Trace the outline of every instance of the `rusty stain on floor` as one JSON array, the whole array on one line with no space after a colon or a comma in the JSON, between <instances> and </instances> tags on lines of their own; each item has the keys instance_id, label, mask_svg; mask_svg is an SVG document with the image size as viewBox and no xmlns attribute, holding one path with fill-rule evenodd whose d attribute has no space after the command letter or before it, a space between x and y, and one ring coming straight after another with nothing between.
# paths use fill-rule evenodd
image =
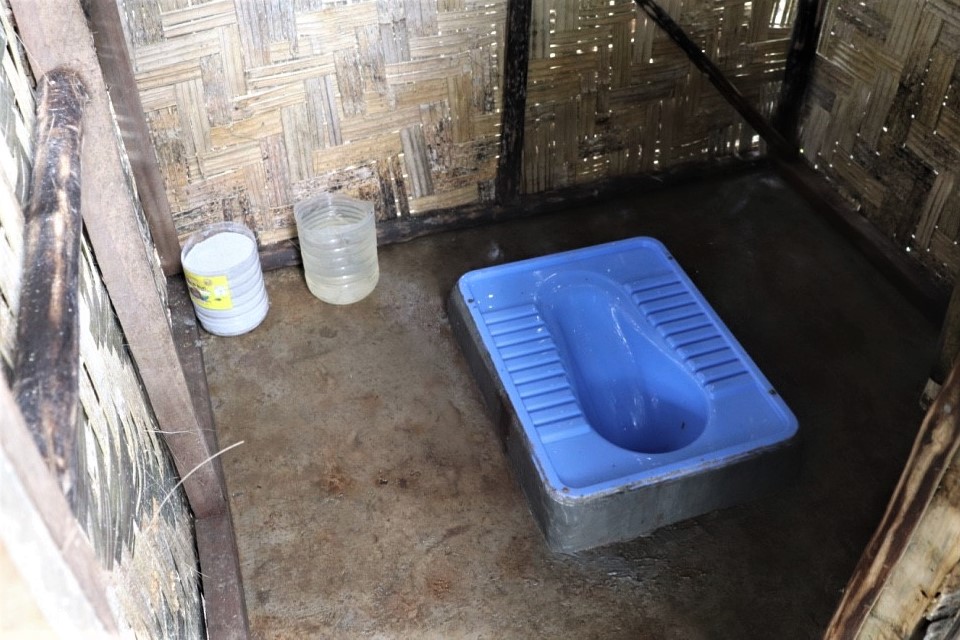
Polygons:
<instances>
[{"instance_id":1,"label":"rusty stain on floor","mask_svg":"<svg viewBox=\"0 0 960 640\"><path fill-rule=\"evenodd\" d=\"M628 638L632 639L809 638L820 634L894 486L922 417L916 403L934 353L937 332L852 249L775 178L761 171L611 202L578 211L435 236L380 249L381 281L370 297L346 308L324 304L310 295L297 268L265 274L272 309L261 327L240 338L203 337L206 366L222 447L244 439L245 444L223 455L252 627L257 638ZM801 424L805 463L796 484L768 498L667 527L648 537L572 556L555 556L544 547L446 322L445 299L458 276L470 269L635 235L654 235L667 246L796 413Z\"/></svg>"}]
</instances>

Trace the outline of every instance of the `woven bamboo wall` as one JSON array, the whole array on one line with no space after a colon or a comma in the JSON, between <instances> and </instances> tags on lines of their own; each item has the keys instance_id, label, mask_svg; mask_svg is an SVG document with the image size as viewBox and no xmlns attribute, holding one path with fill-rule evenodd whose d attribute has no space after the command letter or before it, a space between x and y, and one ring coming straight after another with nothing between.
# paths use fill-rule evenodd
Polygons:
<instances>
[{"instance_id":1,"label":"woven bamboo wall","mask_svg":"<svg viewBox=\"0 0 960 640\"><path fill-rule=\"evenodd\" d=\"M533 25L524 158L524 189L529 193L607 177L654 171L690 161L704 161L757 148L760 142L742 120L657 25L635 10L633 0L533 0ZM786 58L795 8L793 0L725 1L664 0L659 3L703 49L762 113L769 115L775 105Z\"/></svg>"},{"instance_id":2,"label":"woven bamboo wall","mask_svg":"<svg viewBox=\"0 0 960 640\"><path fill-rule=\"evenodd\" d=\"M20 204L26 200L29 183L35 113L31 81L16 43L16 35L9 19L6 1L0 4L0 107L0 176L3 180L3 186L0 190L0 366L9 381L12 368L16 328L15 324L20 287L23 221Z\"/></svg>"},{"instance_id":3,"label":"woven bamboo wall","mask_svg":"<svg viewBox=\"0 0 960 640\"><path fill-rule=\"evenodd\" d=\"M401 0L361 0L354 2L255 0L214 0L206 3L177 0L118 0L141 96L180 238L207 223L225 219L243 221L256 232L262 245L293 237L292 203L320 191L339 191L375 201L379 219L490 199L496 166L499 95L498 53L501 47L505 0L435 0L405 3Z\"/></svg>"},{"instance_id":4,"label":"woven bamboo wall","mask_svg":"<svg viewBox=\"0 0 960 640\"><path fill-rule=\"evenodd\" d=\"M109 577L120 623L139 637L204 637L203 617L191 516L168 452L157 431L158 427L86 240L81 256L79 309L81 370L77 484L71 503ZM21 274L23 206L27 195L35 109L31 79L19 49L6 2L0 3L0 139L0 360L8 381L15 349L16 313Z\"/></svg>"},{"instance_id":5,"label":"woven bamboo wall","mask_svg":"<svg viewBox=\"0 0 960 640\"><path fill-rule=\"evenodd\" d=\"M375 201L379 219L493 200L501 100L502 47L506 0L358 0L353 2L254 0L118 0L144 107L181 238L208 222L230 219L245 221L265 245L293 236L292 203L322 190L338 190ZM662 169L685 161L725 156L758 146L753 134L670 41L627 0L534 0L524 172L525 191L534 192L610 176ZM674 0L664 4L764 112L772 109L786 55L794 0Z\"/></svg>"},{"instance_id":6,"label":"woven bamboo wall","mask_svg":"<svg viewBox=\"0 0 960 640\"><path fill-rule=\"evenodd\" d=\"M863 3L849 0L832 0L828 6L811 96L806 106L802 139L805 155L857 205L865 216L925 264L948 278L960 273L960 64L960 0L892 0Z\"/></svg>"}]
</instances>

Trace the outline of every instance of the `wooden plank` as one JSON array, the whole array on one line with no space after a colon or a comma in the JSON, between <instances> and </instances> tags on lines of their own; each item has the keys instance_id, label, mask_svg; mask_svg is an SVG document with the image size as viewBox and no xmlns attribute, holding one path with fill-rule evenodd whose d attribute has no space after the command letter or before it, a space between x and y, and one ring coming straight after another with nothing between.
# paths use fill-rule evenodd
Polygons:
<instances>
[{"instance_id":1,"label":"wooden plank","mask_svg":"<svg viewBox=\"0 0 960 640\"><path fill-rule=\"evenodd\" d=\"M65 495L70 495L76 478L75 444L79 403L79 344L78 289L81 224L81 124L86 94L82 79L67 67L59 67L45 74L38 82L39 91L37 132L30 197L24 219L23 277L19 304L14 372L17 401L51 473L57 478Z\"/></svg>"},{"instance_id":2,"label":"wooden plank","mask_svg":"<svg viewBox=\"0 0 960 640\"><path fill-rule=\"evenodd\" d=\"M117 121L141 201L164 273L170 275L180 272L180 247L164 185L146 121L138 89L135 81L116 0L91 0L84 3L92 26L99 61L117 117Z\"/></svg>"},{"instance_id":3,"label":"wooden plank","mask_svg":"<svg viewBox=\"0 0 960 640\"><path fill-rule=\"evenodd\" d=\"M195 524L200 565L204 574L203 585L208 637L212 640L244 640L250 636L235 536L230 510L223 513L212 515L196 520Z\"/></svg>"},{"instance_id":4,"label":"wooden plank","mask_svg":"<svg viewBox=\"0 0 960 640\"><path fill-rule=\"evenodd\" d=\"M532 11L532 0L508 0L504 54L503 96L500 147L496 181L496 201L502 205L516 204L520 197L522 175L528 68L530 48L530 30Z\"/></svg>"},{"instance_id":5,"label":"wooden plank","mask_svg":"<svg viewBox=\"0 0 960 640\"><path fill-rule=\"evenodd\" d=\"M227 502L223 512L206 516L195 521L198 554L202 573L208 637L215 640L240 640L249 636L249 627L237 546L231 513ZM219 451L219 446L204 366L197 320L184 280L178 276L168 279L170 305L176 346L194 402L195 409L210 450ZM219 477L223 478L222 464L218 458L212 462Z\"/></svg>"},{"instance_id":6,"label":"wooden plank","mask_svg":"<svg viewBox=\"0 0 960 640\"><path fill-rule=\"evenodd\" d=\"M950 463L930 503L924 511L900 558L892 567L859 632L859 637L871 640L897 640L916 637L916 630L927 625L927 621L951 617L950 601L942 601L944 608L938 611L938 594L949 595L951 573L960 567L960 503L960 451ZM947 636L955 640L957 636Z\"/></svg>"},{"instance_id":7,"label":"wooden plank","mask_svg":"<svg viewBox=\"0 0 960 640\"><path fill-rule=\"evenodd\" d=\"M939 395L926 414L908 461L879 526L862 555L826 632L824 637L833 640L876 637L864 632L864 626L881 592L888 584L888 580L910 543L946 473L950 462L954 460L960 450L960 360L958 360ZM947 523L954 530L946 539L955 541L960 535L960 518L954 517ZM889 617L889 613L877 612L878 617Z\"/></svg>"},{"instance_id":8,"label":"wooden plank","mask_svg":"<svg viewBox=\"0 0 960 640\"><path fill-rule=\"evenodd\" d=\"M107 599L106 576L82 528L74 516L68 503L54 476L49 473L20 412L1 369L0 370L0 501L0 536L7 545L16 545L18 561L37 561L37 566L61 579L46 580L45 586L51 590L49 596L56 599L59 614L69 616L70 633L87 637L118 634L118 627ZM27 580L40 578L35 571L30 571ZM61 573L58 566L65 567Z\"/></svg>"},{"instance_id":9,"label":"wooden plank","mask_svg":"<svg viewBox=\"0 0 960 640\"><path fill-rule=\"evenodd\" d=\"M85 122L86 142L83 147L82 176L82 211L86 228L107 288L161 427L164 432L182 478L196 469L183 484L195 514L199 517L223 511L226 500L225 490L213 466L205 463L213 453L207 448L178 358L167 317L167 308L154 279L154 248L145 242L135 216L131 215L135 202L129 189L120 149L116 143L115 124L92 38L80 3L76 0L55 5L39 4L31 0L12 0L11 5L19 19L20 33L34 73L42 74L68 61L78 71L88 88L90 99Z\"/></svg>"},{"instance_id":10,"label":"wooden plank","mask_svg":"<svg viewBox=\"0 0 960 640\"><path fill-rule=\"evenodd\" d=\"M777 109L773 118L773 124L780 133L794 144L799 146L799 126L801 109L804 104L811 82L820 34L822 28L827 0L799 0L791 40L791 45L787 56Z\"/></svg>"}]
</instances>

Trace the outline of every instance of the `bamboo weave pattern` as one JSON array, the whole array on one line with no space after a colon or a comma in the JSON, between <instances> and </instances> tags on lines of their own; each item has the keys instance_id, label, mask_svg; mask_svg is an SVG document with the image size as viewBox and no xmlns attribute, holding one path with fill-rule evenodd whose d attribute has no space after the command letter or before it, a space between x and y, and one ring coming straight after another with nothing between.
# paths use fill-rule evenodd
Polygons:
<instances>
[{"instance_id":1,"label":"bamboo weave pattern","mask_svg":"<svg viewBox=\"0 0 960 640\"><path fill-rule=\"evenodd\" d=\"M949 278L960 273L960 67L960 0L892 0L863 3L847 0L830 1L819 48L815 77L804 120L802 140L805 154L871 221L929 267Z\"/></svg>"},{"instance_id":2,"label":"bamboo weave pattern","mask_svg":"<svg viewBox=\"0 0 960 640\"><path fill-rule=\"evenodd\" d=\"M506 0L297 0L291 3L278 0L119 0L137 80L180 238L208 223L226 219L246 222L264 246L293 236L292 203L321 191L340 191L375 202L378 220L493 200L499 135ZM614 175L652 171L688 161L729 155L759 146L753 134L672 43L627 0L534 0L523 184L528 194ZM664 4L764 112L769 112L775 100L786 55L794 0L673 0Z\"/></svg>"},{"instance_id":3,"label":"bamboo weave pattern","mask_svg":"<svg viewBox=\"0 0 960 640\"><path fill-rule=\"evenodd\" d=\"M756 135L654 22L635 9L633 0L533 0L532 42L524 156L524 188L529 193L613 176L650 172L693 161L705 161L758 148ZM761 113L769 116L775 106L787 54L795 6L793 0L744 2L664 0L659 3L707 54Z\"/></svg>"},{"instance_id":4,"label":"bamboo weave pattern","mask_svg":"<svg viewBox=\"0 0 960 640\"><path fill-rule=\"evenodd\" d=\"M190 4L173 0L122 0L122 9L137 80L180 238L207 223L224 219L240 220L254 230L263 245L294 236L292 203L321 191L339 191L375 202L380 219L492 198L499 128L499 52L502 46L505 0L467 0L326 2L321 0L219 0Z\"/></svg>"}]
</instances>

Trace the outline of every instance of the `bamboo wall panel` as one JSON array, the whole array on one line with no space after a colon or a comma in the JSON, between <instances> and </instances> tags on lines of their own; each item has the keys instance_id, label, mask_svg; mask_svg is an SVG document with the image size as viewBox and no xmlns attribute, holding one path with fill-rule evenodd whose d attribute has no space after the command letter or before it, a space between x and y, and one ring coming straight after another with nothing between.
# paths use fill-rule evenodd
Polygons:
<instances>
[{"instance_id":1,"label":"bamboo wall panel","mask_svg":"<svg viewBox=\"0 0 960 640\"><path fill-rule=\"evenodd\" d=\"M322 191L338 191L374 201L379 219L410 215L431 209L492 200L498 142L500 90L499 60L506 0L363 0L348 2L317 0L213 0L205 3L180 0L118 0L141 96L180 238L208 223L227 219L245 222L265 245L295 236L292 207L296 201Z\"/></svg>"},{"instance_id":2,"label":"bamboo wall panel","mask_svg":"<svg viewBox=\"0 0 960 640\"><path fill-rule=\"evenodd\" d=\"M97 271L89 245L84 243L81 261L80 320L81 333L80 434L77 441L79 482L72 506L105 568L109 571L119 605L119 617L140 637L171 638L205 638L192 515L139 377L125 345L124 337L115 316L107 293Z\"/></svg>"},{"instance_id":3,"label":"bamboo wall panel","mask_svg":"<svg viewBox=\"0 0 960 640\"><path fill-rule=\"evenodd\" d=\"M529 193L620 175L660 170L688 161L705 161L758 148L759 140L671 40L642 12L636 11L633 0L534 0L524 153L524 190ZM769 116L774 108L785 64L795 6L793 1L760 0L755 2L668 0L659 3L703 49L760 112Z\"/></svg>"},{"instance_id":4,"label":"bamboo wall panel","mask_svg":"<svg viewBox=\"0 0 960 640\"><path fill-rule=\"evenodd\" d=\"M78 476L71 500L76 517L85 530L110 579L118 620L137 637L204 637L204 631L192 518L167 449L157 432L158 428L89 247L84 239L80 264L79 320L80 324L80 406L77 444ZM31 77L21 55L5 2L0 4L0 36L3 48L0 66L0 292L0 358L8 380L15 351L15 322L21 275L23 204L27 198L35 109Z\"/></svg>"},{"instance_id":5,"label":"bamboo wall panel","mask_svg":"<svg viewBox=\"0 0 960 640\"><path fill-rule=\"evenodd\" d=\"M824 25L810 98L805 108L802 138L805 155L859 207L864 215L918 259L947 278L960 273L960 67L960 0L890 0L862 3L850 0L830 0Z\"/></svg>"},{"instance_id":6,"label":"bamboo wall panel","mask_svg":"<svg viewBox=\"0 0 960 640\"><path fill-rule=\"evenodd\" d=\"M16 34L9 19L7 5L5 1L0 6L0 99L0 179L2 183L0 190L0 363L8 381L11 377L21 276L22 237L23 219L20 203L26 201L29 182L35 114L32 83L17 44Z\"/></svg>"}]
</instances>

